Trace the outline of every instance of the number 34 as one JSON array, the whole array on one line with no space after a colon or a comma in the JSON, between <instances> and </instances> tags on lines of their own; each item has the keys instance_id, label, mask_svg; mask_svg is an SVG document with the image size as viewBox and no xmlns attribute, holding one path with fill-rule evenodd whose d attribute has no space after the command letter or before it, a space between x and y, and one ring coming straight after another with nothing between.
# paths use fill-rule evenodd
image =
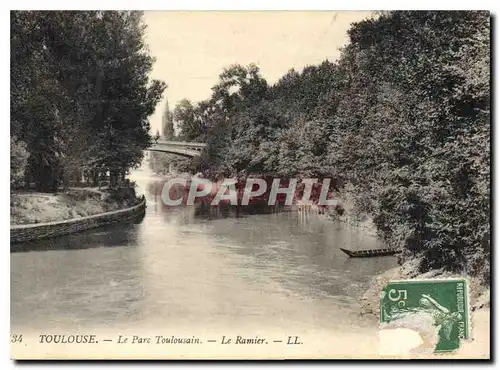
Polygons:
<instances>
[{"instance_id":1,"label":"number 34","mask_svg":"<svg viewBox=\"0 0 500 370\"><path fill-rule=\"evenodd\" d=\"M22 343L23 338L22 337L24 336L16 334L11 334L11 343Z\"/></svg>"}]
</instances>

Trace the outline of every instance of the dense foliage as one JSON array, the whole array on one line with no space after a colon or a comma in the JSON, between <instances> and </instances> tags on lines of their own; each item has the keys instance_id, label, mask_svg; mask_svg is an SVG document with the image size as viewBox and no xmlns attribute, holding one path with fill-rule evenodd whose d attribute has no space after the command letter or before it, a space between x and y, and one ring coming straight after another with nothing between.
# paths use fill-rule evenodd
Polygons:
<instances>
[{"instance_id":1,"label":"dense foliage","mask_svg":"<svg viewBox=\"0 0 500 370\"><path fill-rule=\"evenodd\" d=\"M233 66L223 71L210 99L197 104L184 101L174 114L184 140L207 141L208 147L198 167L211 177L256 174L287 176L332 177L340 189L344 184L353 189L359 211L369 213L390 246L404 247L404 258L421 257L421 269L444 268L489 278L490 232L490 20L488 12L467 11L435 12L395 11L376 14L372 18L353 24L348 32L350 41L337 62L306 67L302 72L291 70L273 86L268 86L255 66Z\"/></svg>"},{"instance_id":2,"label":"dense foliage","mask_svg":"<svg viewBox=\"0 0 500 370\"><path fill-rule=\"evenodd\" d=\"M24 173L26 184L34 182L38 191L55 191L61 184L66 185L79 181L83 173L95 183L101 175L109 173L111 186L117 185L129 169L140 164L144 149L152 143L148 118L153 113L166 85L156 80L150 81L148 76L154 61L148 52L144 42L145 27L142 21L142 13L133 11L57 11L53 12L31 11L12 11L11 16L11 140L25 146L29 155Z\"/></svg>"},{"instance_id":3,"label":"dense foliage","mask_svg":"<svg viewBox=\"0 0 500 370\"><path fill-rule=\"evenodd\" d=\"M26 144L22 141L17 140L17 138L11 136L10 141L10 181L11 189L22 185L24 181L24 172L26 167L29 154L26 149Z\"/></svg>"}]
</instances>

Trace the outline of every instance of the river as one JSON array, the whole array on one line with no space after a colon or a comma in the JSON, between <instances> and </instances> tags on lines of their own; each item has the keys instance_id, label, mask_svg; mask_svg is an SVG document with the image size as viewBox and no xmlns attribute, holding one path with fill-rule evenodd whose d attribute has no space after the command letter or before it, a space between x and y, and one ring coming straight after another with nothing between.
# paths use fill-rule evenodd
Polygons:
<instances>
[{"instance_id":1,"label":"river","mask_svg":"<svg viewBox=\"0 0 500 370\"><path fill-rule=\"evenodd\" d=\"M19 252L11 253L11 330L79 330L91 328L139 328L152 331L167 326L173 330L196 334L201 330L222 330L303 334L319 331L333 333L374 328L374 318L359 317L359 298L373 276L396 265L396 257L350 259L338 248L363 249L381 247L380 241L362 231L312 215L305 215L294 212L243 215L208 213L202 214L193 207L168 208L162 205L160 198L146 191L148 182L154 181L144 169L133 176L147 196L148 206L145 217L140 223L114 226L59 238L20 245Z\"/></svg>"}]
</instances>

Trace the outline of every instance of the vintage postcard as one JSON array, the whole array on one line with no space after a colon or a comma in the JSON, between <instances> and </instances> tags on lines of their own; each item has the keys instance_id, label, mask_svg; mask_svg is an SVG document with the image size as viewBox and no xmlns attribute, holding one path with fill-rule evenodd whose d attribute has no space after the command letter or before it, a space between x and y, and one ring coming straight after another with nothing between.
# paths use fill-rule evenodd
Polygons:
<instances>
[{"instance_id":1,"label":"vintage postcard","mask_svg":"<svg viewBox=\"0 0 500 370\"><path fill-rule=\"evenodd\" d=\"M490 359L490 12L481 11L12 11L10 15L11 101L10 142L10 351L12 359Z\"/></svg>"}]
</instances>

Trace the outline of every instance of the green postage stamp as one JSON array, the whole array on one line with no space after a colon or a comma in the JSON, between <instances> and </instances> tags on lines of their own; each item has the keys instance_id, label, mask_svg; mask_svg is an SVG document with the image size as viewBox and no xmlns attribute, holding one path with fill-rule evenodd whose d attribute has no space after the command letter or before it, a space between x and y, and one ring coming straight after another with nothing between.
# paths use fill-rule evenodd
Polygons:
<instances>
[{"instance_id":1,"label":"green postage stamp","mask_svg":"<svg viewBox=\"0 0 500 370\"><path fill-rule=\"evenodd\" d=\"M439 280L414 280L389 282L382 290L380 304L380 319L381 323L409 322L414 330L430 330L417 325L428 326L437 334L435 352L446 352L455 350L459 348L461 339L469 339L469 312L467 282L465 279L447 279Z\"/></svg>"}]
</instances>

